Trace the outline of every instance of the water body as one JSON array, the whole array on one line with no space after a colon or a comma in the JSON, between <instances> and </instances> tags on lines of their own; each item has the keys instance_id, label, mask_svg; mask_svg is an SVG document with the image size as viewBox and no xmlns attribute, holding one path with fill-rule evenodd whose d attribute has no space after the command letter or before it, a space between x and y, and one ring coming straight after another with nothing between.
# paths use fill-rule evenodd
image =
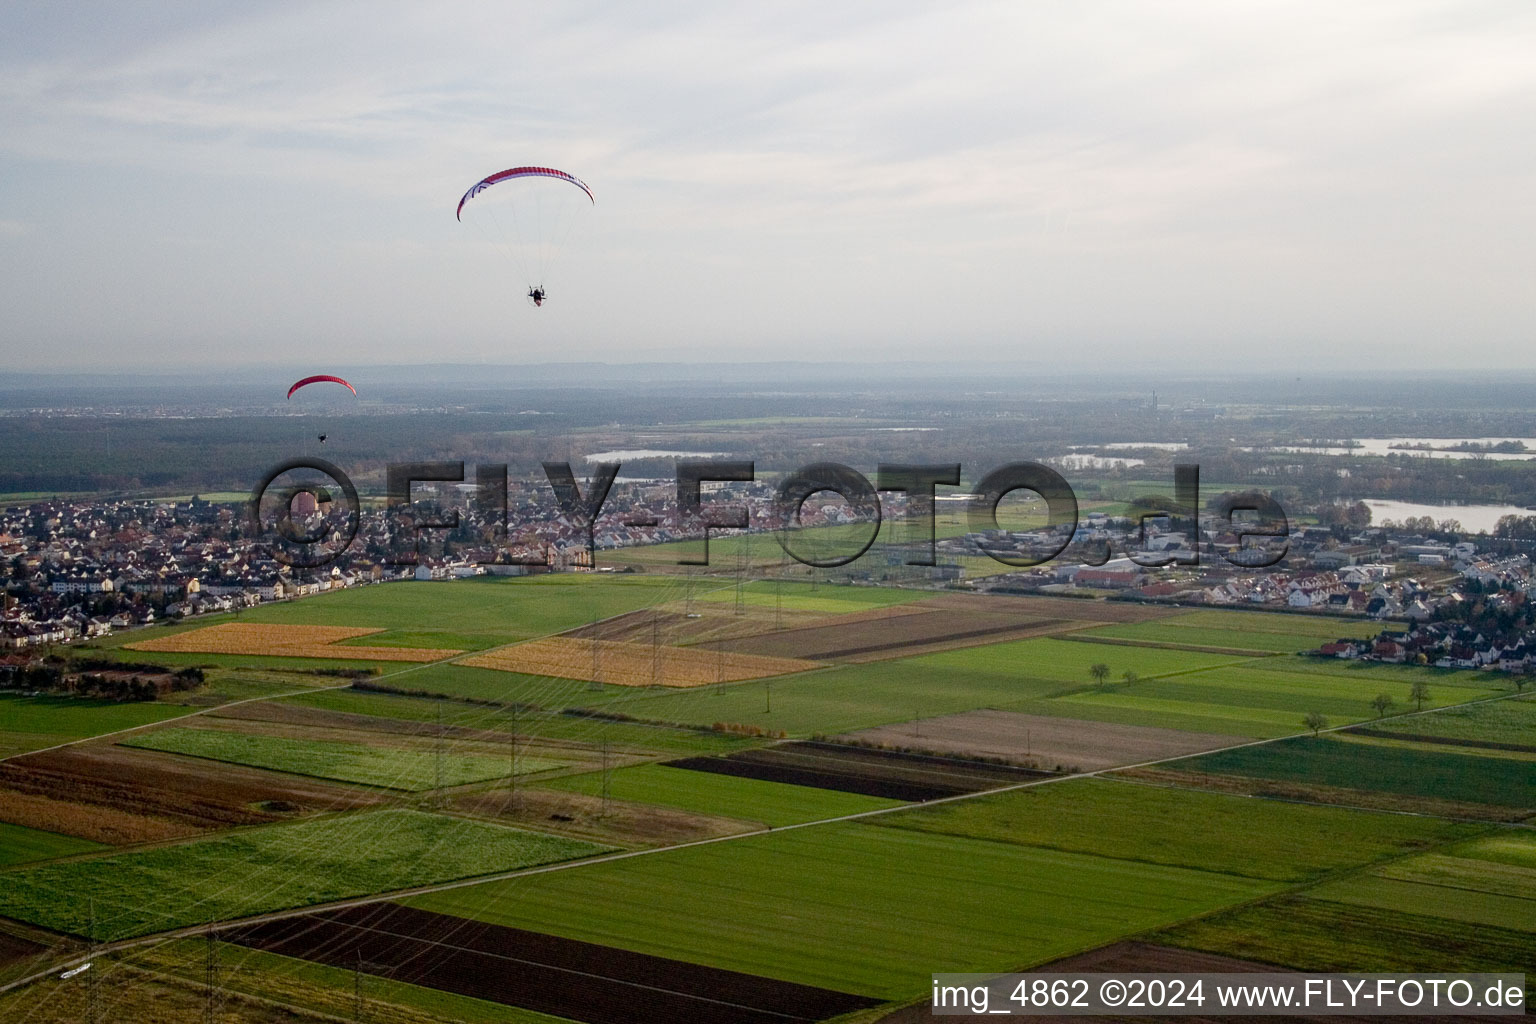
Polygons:
<instances>
[{"instance_id":1,"label":"water body","mask_svg":"<svg viewBox=\"0 0 1536 1024\"><path fill-rule=\"evenodd\" d=\"M614 450L595 453L584 456L585 462L606 462L669 458L674 459L697 458L713 458L724 457L728 453L716 452L700 452L637 449L633 450Z\"/></svg>"},{"instance_id":2,"label":"water body","mask_svg":"<svg viewBox=\"0 0 1536 1024\"><path fill-rule=\"evenodd\" d=\"M1389 519L1401 523L1405 518L1429 516L1436 522L1446 519L1457 519L1466 531L1491 533L1500 517L1507 515L1536 515L1536 513L1521 506L1507 505L1469 505L1423 504L1391 500L1363 499L1372 512L1372 523L1377 524Z\"/></svg>"},{"instance_id":3,"label":"water body","mask_svg":"<svg viewBox=\"0 0 1536 1024\"><path fill-rule=\"evenodd\" d=\"M1529 461L1536 458L1536 438L1487 437L1467 438L1396 437L1392 438L1356 438L1354 447L1332 446L1290 446L1252 447L1244 450L1333 455L1372 456L1387 456L1394 455L1419 458L1457 459L1480 458L1496 461ZM1447 449L1459 444L1472 443L1490 445L1506 441L1521 441L1531 450L1524 452L1494 452L1478 453L1462 451L1435 450L1405 446L1429 445L1433 449Z\"/></svg>"}]
</instances>

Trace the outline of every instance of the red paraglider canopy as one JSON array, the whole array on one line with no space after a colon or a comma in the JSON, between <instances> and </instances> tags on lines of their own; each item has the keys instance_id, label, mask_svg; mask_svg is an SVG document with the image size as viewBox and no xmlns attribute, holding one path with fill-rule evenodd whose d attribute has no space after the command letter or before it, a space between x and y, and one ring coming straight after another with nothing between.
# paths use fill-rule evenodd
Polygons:
<instances>
[{"instance_id":1,"label":"red paraglider canopy","mask_svg":"<svg viewBox=\"0 0 1536 1024\"><path fill-rule=\"evenodd\" d=\"M314 375L302 379L293 384L287 392L287 396L290 400L294 393L307 385L320 382L330 382L343 385L355 395L357 394L356 389L348 382L339 376L329 375Z\"/></svg>"}]
</instances>

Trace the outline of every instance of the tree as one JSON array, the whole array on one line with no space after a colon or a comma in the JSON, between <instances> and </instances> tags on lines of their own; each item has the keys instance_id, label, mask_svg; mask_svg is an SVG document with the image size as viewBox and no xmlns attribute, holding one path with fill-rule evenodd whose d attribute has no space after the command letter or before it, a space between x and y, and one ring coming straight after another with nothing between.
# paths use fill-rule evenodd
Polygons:
<instances>
[{"instance_id":1,"label":"tree","mask_svg":"<svg viewBox=\"0 0 1536 1024\"><path fill-rule=\"evenodd\" d=\"M1134 685L1139 679L1138 674L1133 670L1126 670L1122 675L1122 680L1127 686Z\"/></svg>"},{"instance_id":2,"label":"tree","mask_svg":"<svg viewBox=\"0 0 1536 1024\"><path fill-rule=\"evenodd\" d=\"M1099 686L1102 687L1110 673L1110 669L1107 664L1100 662L1090 666L1089 671L1090 675Z\"/></svg>"},{"instance_id":3,"label":"tree","mask_svg":"<svg viewBox=\"0 0 1536 1024\"><path fill-rule=\"evenodd\" d=\"M1393 706L1395 702L1388 694L1382 693L1373 698L1370 705L1376 712L1379 718L1383 717Z\"/></svg>"},{"instance_id":4,"label":"tree","mask_svg":"<svg viewBox=\"0 0 1536 1024\"><path fill-rule=\"evenodd\" d=\"M1517 688L1517 692L1523 692L1524 686L1528 684L1536 672L1536 668L1528 664L1523 670L1515 675L1513 680Z\"/></svg>"},{"instance_id":5,"label":"tree","mask_svg":"<svg viewBox=\"0 0 1536 1024\"><path fill-rule=\"evenodd\" d=\"M1417 709L1421 711L1425 701L1430 699L1430 693L1427 684L1423 680L1413 682L1410 693L1410 698L1416 702Z\"/></svg>"},{"instance_id":6,"label":"tree","mask_svg":"<svg viewBox=\"0 0 1536 1024\"><path fill-rule=\"evenodd\" d=\"M1328 719L1319 712L1314 711L1307 713L1303 720L1303 724L1313 732L1314 736L1318 735L1319 731L1328 726Z\"/></svg>"}]
</instances>

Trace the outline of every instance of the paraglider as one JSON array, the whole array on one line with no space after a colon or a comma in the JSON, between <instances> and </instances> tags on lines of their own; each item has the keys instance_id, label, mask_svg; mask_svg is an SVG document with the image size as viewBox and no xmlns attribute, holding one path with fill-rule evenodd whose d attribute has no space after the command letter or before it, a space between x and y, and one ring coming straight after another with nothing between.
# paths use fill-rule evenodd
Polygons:
<instances>
[{"instance_id":1,"label":"paraglider","mask_svg":"<svg viewBox=\"0 0 1536 1024\"><path fill-rule=\"evenodd\" d=\"M313 375L302 379L293 384L288 390L287 397L292 400L293 394L302 388L315 383L326 382L336 383L344 386L356 396L357 390L348 382L339 376L329 375Z\"/></svg>"},{"instance_id":2,"label":"paraglider","mask_svg":"<svg viewBox=\"0 0 1536 1024\"><path fill-rule=\"evenodd\" d=\"M473 205L468 220L512 260L528 285L527 297L535 307L542 307L548 296L544 283L551 267L576 227L586 219L585 211L596 204L593 192L584 181L565 171L543 166L520 166L501 171L480 180L459 199L455 218L465 223L466 204L494 186L501 186ZM588 200L587 206L580 205L582 197Z\"/></svg>"}]
</instances>

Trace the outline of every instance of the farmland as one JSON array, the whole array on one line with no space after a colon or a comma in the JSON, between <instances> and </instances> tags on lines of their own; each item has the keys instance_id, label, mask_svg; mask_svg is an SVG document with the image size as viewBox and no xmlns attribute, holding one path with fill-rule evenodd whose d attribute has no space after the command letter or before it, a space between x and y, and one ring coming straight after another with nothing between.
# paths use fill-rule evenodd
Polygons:
<instances>
[{"instance_id":1,"label":"farmland","mask_svg":"<svg viewBox=\"0 0 1536 1024\"><path fill-rule=\"evenodd\" d=\"M682 688L795 673L820 667L815 661L690 649L563 637L529 641L464 659L463 665L532 675L550 676L624 686L655 685Z\"/></svg>"},{"instance_id":2,"label":"farmland","mask_svg":"<svg viewBox=\"0 0 1536 1024\"><path fill-rule=\"evenodd\" d=\"M510 773L506 754L469 753L457 748L440 753L423 744L386 746L328 740L312 740L212 729L173 728L153 731L125 741L122 745L235 763L296 774L409 791L416 791L501 778ZM560 766L560 762L540 758L519 756L515 770L520 774L537 772Z\"/></svg>"},{"instance_id":3,"label":"farmland","mask_svg":"<svg viewBox=\"0 0 1536 1024\"><path fill-rule=\"evenodd\" d=\"M861 730L850 735L853 741L896 747L918 746L925 750L1004 759L1015 763L1051 769L1093 770L1212 750L1244 742L1242 737L1029 714L999 710L978 710Z\"/></svg>"},{"instance_id":4,"label":"farmland","mask_svg":"<svg viewBox=\"0 0 1536 1024\"><path fill-rule=\"evenodd\" d=\"M881 750L824 742L792 742L713 757L694 757L666 762L666 766L725 775L905 801L925 801L1035 781L1045 777L1044 773L1021 768L917 753Z\"/></svg>"},{"instance_id":5,"label":"farmland","mask_svg":"<svg viewBox=\"0 0 1536 1024\"><path fill-rule=\"evenodd\" d=\"M1536 839L1529 834L1513 833L1505 836L1468 843L1443 853L1423 855L1392 863L1360 875L1319 886L1308 894L1313 898L1359 906L1406 910L1474 925L1536 933Z\"/></svg>"},{"instance_id":6,"label":"farmland","mask_svg":"<svg viewBox=\"0 0 1536 1024\"><path fill-rule=\"evenodd\" d=\"M452 890L406 900L410 906L805 984L890 998L911 997L928 990L930 971L1005 970L1261 895L1275 887L1270 883L1212 873L978 840L848 823L747 838L520 880Z\"/></svg>"},{"instance_id":7,"label":"farmland","mask_svg":"<svg viewBox=\"0 0 1536 1024\"><path fill-rule=\"evenodd\" d=\"M1191 922L1154 935L1158 941L1302 970L1366 972L1423 972L1429 964L1441 972L1514 972L1527 974L1527 998L1535 990L1530 979L1536 976L1536 947L1529 932L1486 926L1471 929L1463 922L1421 913L1410 907L1387 909L1310 899L1303 896L1286 896Z\"/></svg>"},{"instance_id":8,"label":"farmland","mask_svg":"<svg viewBox=\"0 0 1536 1024\"><path fill-rule=\"evenodd\" d=\"M125 645L126 649L137 651L306 658L355 658L359 660L421 662L438 660L463 653L454 649L429 649L398 646L347 646L341 642L380 632L374 628L285 624L273 625L250 622L226 622Z\"/></svg>"},{"instance_id":9,"label":"farmland","mask_svg":"<svg viewBox=\"0 0 1536 1024\"><path fill-rule=\"evenodd\" d=\"M1274 744L1225 751L1175 763L1174 767L1186 771L1235 775L1510 807L1536 809L1536 774L1527 762L1436 750L1357 743L1334 737L1301 737Z\"/></svg>"},{"instance_id":10,"label":"farmland","mask_svg":"<svg viewBox=\"0 0 1536 1024\"><path fill-rule=\"evenodd\" d=\"M639 749L666 752L723 752L741 748L752 741L737 735L670 728L556 713L512 712L507 709L434 698L413 697L345 689L301 694L273 703L312 708L340 714L366 716L377 719L422 723L442 722L446 727L510 731L515 721L517 734L553 740L567 740L595 744L610 742L617 749Z\"/></svg>"},{"instance_id":11,"label":"farmland","mask_svg":"<svg viewBox=\"0 0 1536 1024\"><path fill-rule=\"evenodd\" d=\"M213 768L205 762L102 744L89 744L26 755L0 765L0 813L7 821L116 845L183 837L202 831L275 821L289 814L368 806L378 802L378 794L292 775L281 775L233 765Z\"/></svg>"},{"instance_id":12,"label":"farmland","mask_svg":"<svg viewBox=\"0 0 1536 1024\"><path fill-rule=\"evenodd\" d=\"M1374 728L1383 732L1408 738L1461 741L1470 746L1495 745L1536 749L1536 699L1522 698L1490 702L1463 707L1443 709L1431 714L1374 723Z\"/></svg>"},{"instance_id":13,"label":"farmland","mask_svg":"<svg viewBox=\"0 0 1536 1024\"><path fill-rule=\"evenodd\" d=\"M812 586L807 584L775 581L754 581L740 587L742 603L759 608L782 608L786 610L840 614L873 608L884 608L930 597L925 591L870 587L838 586ZM723 587L702 595L700 600L712 603L736 602L737 587Z\"/></svg>"},{"instance_id":14,"label":"farmland","mask_svg":"<svg viewBox=\"0 0 1536 1024\"><path fill-rule=\"evenodd\" d=\"M589 855L602 849L594 844L403 809L391 809L270 826L170 846L43 866L15 868L0 875L0 914L59 931L86 936L92 922L77 895L83 891L94 894L97 939L104 940L354 896Z\"/></svg>"},{"instance_id":15,"label":"farmland","mask_svg":"<svg viewBox=\"0 0 1536 1024\"><path fill-rule=\"evenodd\" d=\"M123 703L62 696L22 696L14 694L0 694L0 758L69 741L149 724L184 715L195 709L179 704L160 702Z\"/></svg>"},{"instance_id":16,"label":"farmland","mask_svg":"<svg viewBox=\"0 0 1536 1024\"><path fill-rule=\"evenodd\" d=\"M214 946L216 968L223 991L277 1000L287 1005L341 1019L353 1015L360 1001L364 1020L406 1024L441 1024L446 1020L461 1024L568 1024L562 1019L386 977L366 975L358 985L353 966L335 967L217 941ZM206 981L207 946L200 940L177 940L133 951L124 958L132 966L179 977L193 984ZM239 1006L238 997L227 1002Z\"/></svg>"},{"instance_id":17,"label":"farmland","mask_svg":"<svg viewBox=\"0 0 1536 1024\"><path fill-rule=\"evenodd\" d=\"M897 806L898 801L762 780L689 771L662 765L641 765L611 771L607 790L614 799L673 807L705 814L731 817L774 827ZM559 778L546 784L554 789L599 796L604 789L601 772Z\"/></svg>"},{"instance_id":18,"label":"farmland","mask_svg":"<svg viewBox=\"0 0 1536 1024\"><path fill-rule=\"evenodd\" d=\"M104 845L68 836L0 822L0 868L33 861L56 859L105 849Z\"/></svg>"},{"instance_id":19,"label":"farmland","mask_svg":"<svg viewBox=\"0 0 1536 1024\"><path fill-rule=\"evenodd\" d=\"M1084 779L988 796L981 799L885 815L871 821L876 826L974 837L1147 862L1197 868L1256 878L1295 882L1470 834L1468 827L1372 812L1259 801L1238 797L1136 785L1102 779Z\"/></svg>"},{"instance_id":20,"label":"farmland","mask_svg":"<svg viewBox=\"0 0 1536 1024\"><path fill-rule=\"evenodd\" d=\"M366 587L242 612L238 622L135 632L168 659L213 665L194 720L156 724L193 707L5 699L7 736L76 738L125 720L143 731L6 761L0 784L0 915L78 936L90 925L74 893L94 892L100 939L478 876L626 847L646 856L461 887L354 911L311 913L219 943L228 983L342 1018L353 1013L347 957L380 960L360 974L366 1013L406 1023L438 1018L554 1024L570 964L586 963L613 988L601 1012L645 1020L645 1001L623 995L634 978L660 977L705 994L730 970L732 991L765 993L746 1013L768 1012L798 986L886 1000L921 996L930 971L1015 969L1160 928L1182 944L1276 964L1321 949L1348 965L1394 943L1383 922L1404 920L1403 950L1449 941L1452 926L1478 928L1478 965L1511 963L1536 868L1526 841L1431 815L1516 819L1536 811L1528 753L1476 744L1531 745L1530 699L1447 707L1511 691L1507 676L1291 656L1372 624L1242 611L1187 611L1122 602L750 582L739 592L716 577L560 575ZM133 955L146 968L197 981L201 946L178 943ZM1429 713L1377 720L1369 701L1384 692L1405 710L1414 681L1429 682ZM368 926L408 920L460 947L450 952ZM1310 710L1374 731L1297 737ZM1304 926L1263 937L1243 929L1291 907ZM1022 783L1023 789L939 805L909 801ZM1107 770L1142 765L1104 778L1056 780L1037 770ZM514 976L501 968L507 942L534 964ZM1306 932L1351 913L1364 931ZM326 667L379 668L352 687Z\"/></svg>"}]
</instances>

